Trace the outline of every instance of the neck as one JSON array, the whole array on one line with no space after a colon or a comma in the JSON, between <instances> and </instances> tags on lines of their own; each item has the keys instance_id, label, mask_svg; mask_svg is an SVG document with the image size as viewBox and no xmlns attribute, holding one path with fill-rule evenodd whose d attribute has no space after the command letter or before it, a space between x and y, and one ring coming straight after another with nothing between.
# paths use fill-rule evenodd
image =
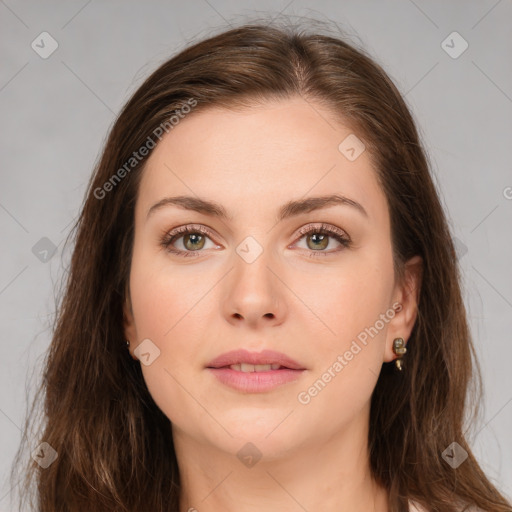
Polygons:
<instances>
[{"instance_id":1,"label":"neck","mask_svg":"<svg viewBox=\"0 0 512 512\"><path fill-rule=\"evenodd\" d=\"M181 493L180 498L180 512L254 512L264 510L269 512L287 510L307 511L318 510L325 512L388 512L387 491L371 478L367 446L368 417L355 421L344 430L327 439L315 439L308 444L299 446L292 452L271 456L263 454L261 459L251 467L244 465L233 453L229 453L209 444L200 444L194 439L187 437L185 433L173 428L173 435L180 472Z\"/></svg>"}]
</instances>

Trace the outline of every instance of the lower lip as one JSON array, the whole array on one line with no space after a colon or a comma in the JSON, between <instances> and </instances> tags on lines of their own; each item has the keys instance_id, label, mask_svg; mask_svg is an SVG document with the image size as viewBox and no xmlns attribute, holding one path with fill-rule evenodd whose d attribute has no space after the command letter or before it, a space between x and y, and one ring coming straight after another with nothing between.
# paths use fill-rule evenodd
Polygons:
<instances>
[{"instance_id":1,"label":"lower lip","mask_svg":"<svg viewBox=\"0 0 512 512\"><path fill-rule=\"evenodd\" d=\"M224 368L207 368L210 372L214 374L216 378L226 385L242 392L253 393L269 391L287 383L292 382L300 378L304 370L299 370L285 369L254 372L245 372L237 371L226 367Z\"/></svg>"}]
</instances>

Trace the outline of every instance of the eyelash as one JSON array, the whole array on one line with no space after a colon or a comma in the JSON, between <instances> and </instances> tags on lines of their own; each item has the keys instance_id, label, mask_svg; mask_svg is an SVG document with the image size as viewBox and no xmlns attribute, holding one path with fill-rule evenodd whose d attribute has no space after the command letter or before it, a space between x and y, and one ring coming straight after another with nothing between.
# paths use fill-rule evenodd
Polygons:
<instances>
[{"instance_id":1,"label":"eyelash","mask_svg":"<svg viewBox=\"0 0 512 512\"><path fill-rule=\"evenodd\" d=\"M205 252L200 250L196 251L184 251L173 248L172 245L175 241L185 234L199 233L210 238L211 232L203 226L199 225L187 225L175 229L165 234L161 241L161 246L169 252L184 257L197 257L199 252ZM305 226L298 231L300 237L297 241L309 234L322 234L329 235L341 244L345 249L351 246L351 240L341 229L323 223L319 225L309 225ZM324 257L342 250L342 249L327 251L318 251L310 250L312 257Z\"/></svg>"}]
</instances>

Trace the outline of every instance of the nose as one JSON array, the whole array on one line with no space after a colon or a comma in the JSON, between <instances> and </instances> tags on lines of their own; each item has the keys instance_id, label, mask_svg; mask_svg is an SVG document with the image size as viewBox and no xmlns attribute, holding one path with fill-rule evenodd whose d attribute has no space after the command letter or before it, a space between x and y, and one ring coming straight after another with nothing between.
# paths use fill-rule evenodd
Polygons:
<instances>
[{"instance_id":1,"label":"nose","mask_svg":"<svg viewBox=\"0 0 512 512\"><path fill-rule=\"evenodd\" d=\"M264 251L256 260L249 263L237 255L235 259L233 271L229 273L225 282L223 308L226 319L234 325L246 324L253 329L262 326L277 326L284 321L286 310L284 291L284 286L277 273L272 267L272 263Z\"/></svg>"}]
</instances>

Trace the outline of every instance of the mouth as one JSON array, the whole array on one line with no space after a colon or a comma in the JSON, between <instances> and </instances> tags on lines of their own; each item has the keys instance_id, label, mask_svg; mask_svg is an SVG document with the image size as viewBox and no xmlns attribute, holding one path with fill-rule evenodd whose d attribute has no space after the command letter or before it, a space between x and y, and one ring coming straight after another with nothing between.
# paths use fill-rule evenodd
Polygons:
<instances>
[{"instance_id":1,"label":"mouth","mask_svg":"<svg viewBox=\"0 0 512 512\"><path fill-rule=\"evenodd\" d=\"M267 372L273 370L278 370L288 368L277 363L273 364L261 364L255 365L247 363L241 363L239 364L234 364L227 366L221 368L228 368L232 370L246 373L259 372Z\"/></svg>"},{"instance_id":2,"label":"mouth","mask_svg":"<svg viewBox=\"0 0 512 512\"><path fill-rule=\"evenodd\" d=\"M305 367L285 354L270 350L264 350L261 352L250 352L244 349L240 349L222 354L207 364L207 368L216 369L225 368L229 368L235 371L240 371L245 373L258 372L265 372L285 369L294 370L305 370Z\"/></svg>"},{"instance_id":3,"label":"mouth","mask_svg":"<svg viewBox=\"0 0 512 512\"><path fill-rule=\"evenodd\" d=\"M284 354L268 350L258 353L238 350L223 354L216 358L207 365L206 369L216 377L223 384L238 391L246 393L255 393L269 391L300 378L306 368Z\"/></svg>"}]
</instances>

